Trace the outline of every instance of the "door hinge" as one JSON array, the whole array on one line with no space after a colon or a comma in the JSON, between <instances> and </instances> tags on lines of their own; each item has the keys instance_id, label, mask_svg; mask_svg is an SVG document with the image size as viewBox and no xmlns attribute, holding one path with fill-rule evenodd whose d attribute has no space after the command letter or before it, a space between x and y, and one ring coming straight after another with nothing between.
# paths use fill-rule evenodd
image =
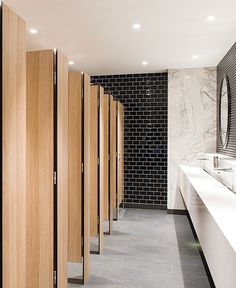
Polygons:
<instances>
[{"instance_id":1,"label":"door hinge","mask_svg":"<svg viewBox=\"0 0 236 288\"><path fill-rule=\"evenodd\" d=\"M108 161L110 161L110 153L108 156Z\"/></svg>"},{"instance_id":2,"label":"door hinge","mask_svg":"<svg viewBox=\"0 0 236 288\"><path fill-rule=\"evenodd\" d=\"M57 183L57 173L58 172L54 171L54 178L53 176L54 180L54 185L58 184Z\"/></svg>"},{"instance_id":3,"label":"door hinge","mask_svg":"<svg viewBox=\"0 0 236 288\"><path fill-rule=\"evenodd\" d=\"M55 270L53 273L53 282L55 286L57 283L57 273Z\"/></svg>"},{"instance_id":4,"label":"door hinge","mask_svg":"<svg viewBox=\"0 0 236 288\"><path fill-rule=\"evenodd\" d=\"M82 163L82 168L81 166L82 172L83 174L84 172L84 163Z\"/></svg>"},{"instance_id":5,"label":"door hinge","mask_svg":"<svg viewBox=\"0 0 236 288\"><path fill-rule=\"evenodd\" d=\"M100 105L100 98L98 98L98 108Z\"/></svg>"},{"instance_id":6,"label":"door hinge","mask_svg":"<svg viewBox=\"0 0 236 288\"><path fill-rule=\"evenodd\" d=\"M100 224L100 218L98 217L97 219L97 223Z\"/></svg>"},{"instance_id":7,"label":"door hinge","mask_svg":"<svg viewBox=\"0 0 236 288\"><path fill-rule=\"evenodd\" d=\"M98 167L100 164L100 159L98 157Z\"/></svg>"}]
</instances>

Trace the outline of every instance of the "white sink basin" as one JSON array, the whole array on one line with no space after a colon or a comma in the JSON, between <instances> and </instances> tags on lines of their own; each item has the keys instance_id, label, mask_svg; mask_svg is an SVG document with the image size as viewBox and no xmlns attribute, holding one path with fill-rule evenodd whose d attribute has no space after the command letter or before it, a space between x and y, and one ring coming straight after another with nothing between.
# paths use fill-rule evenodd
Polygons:
<instances>
[{"instance_id":1,"label":"white sink basin","mask_svg":"<svg viewBox=\"0 0 236 288\"><path fill-rule=\"evenodd\" d=\"M231 169L226 169L228 170L222 169L210 169L209 172L209 174L219 181L224 185L230 189L235 193L236 193L236 191L234 191L236 187L233 187L236 185L233 185L233 170Z\"/></svg>"}]
</instances>

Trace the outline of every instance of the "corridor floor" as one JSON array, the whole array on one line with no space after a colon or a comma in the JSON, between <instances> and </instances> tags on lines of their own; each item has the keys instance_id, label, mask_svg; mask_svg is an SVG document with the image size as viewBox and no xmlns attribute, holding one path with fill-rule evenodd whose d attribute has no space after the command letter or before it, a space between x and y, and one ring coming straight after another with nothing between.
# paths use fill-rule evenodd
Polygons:
<instances>
[{"instance_id":1,"label":"corridor floor","mask_svg":"<svg viewBox=\"0 0 236 288\"><path fill-rule=\"evenodd\" d=\"M88 284L83 287L88 288L172 288L210 288L210 286L192 232L186 216L168 215L166 211L156 210L126 209L124 215L118 222L114 222L114 230L113 235L105 236L103 255L91 255L91 275ZM69 284L68 287L73 288L79 286Z\"/></svg>"}]
</instances>

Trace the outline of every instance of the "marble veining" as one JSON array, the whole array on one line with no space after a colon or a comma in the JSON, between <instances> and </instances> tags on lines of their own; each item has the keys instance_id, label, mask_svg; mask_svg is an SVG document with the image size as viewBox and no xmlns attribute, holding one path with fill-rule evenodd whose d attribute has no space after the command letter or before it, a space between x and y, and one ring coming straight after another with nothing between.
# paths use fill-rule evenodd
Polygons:
<instances>
[{"instance_id":1,"label":"marble veining","mask_svg":"<svg viewBox=\"0 0 236 288\"><path fill-rule=\"evenodd\" d=\"M195 68L191 69L176 69L168 71L168 209L184 209L183 203L179 192L177 183L178 167L179 163L188 163L196 159L199 152L215 152L216 148L216 68Z\"/></svg>"}]
</instances>

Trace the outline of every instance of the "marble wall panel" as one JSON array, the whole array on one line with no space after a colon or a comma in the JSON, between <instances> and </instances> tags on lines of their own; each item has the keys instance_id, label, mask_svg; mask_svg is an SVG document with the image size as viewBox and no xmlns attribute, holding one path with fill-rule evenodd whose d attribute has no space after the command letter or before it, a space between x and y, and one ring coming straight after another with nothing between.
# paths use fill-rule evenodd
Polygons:
<instances>
[{"instance_id":1,"label":"marble wall panel","mask_svg":"<svg viewBox=\"0 0 236 288\"><path fill-rule=\"evenodd\" d=\"M168 71L168 209L184 209L183 201L179 192L177 183L178 179L178 167L180 163L191 163L195 162L201 152L216 152L216 68L194 68L192 69L174 69Z\"/></svg>"}]
</instances>

